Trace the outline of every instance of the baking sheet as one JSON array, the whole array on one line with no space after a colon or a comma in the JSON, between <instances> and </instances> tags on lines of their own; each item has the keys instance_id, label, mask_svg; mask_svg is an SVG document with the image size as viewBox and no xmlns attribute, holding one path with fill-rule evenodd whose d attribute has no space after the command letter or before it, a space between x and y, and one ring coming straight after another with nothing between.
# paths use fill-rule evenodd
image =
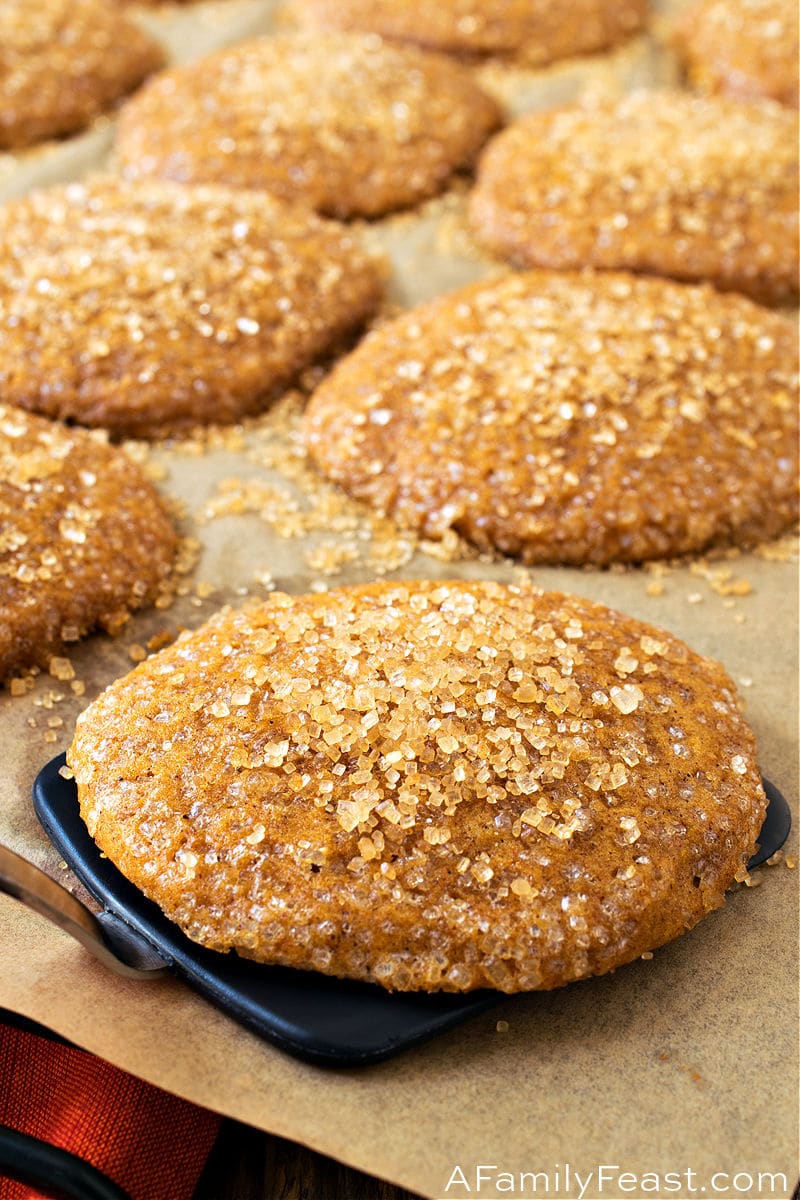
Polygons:
<instances>
[{"instance_id":1,"label":"baking sheet","mask_svg":"<svg viewBox=\"0 0 800 1200\"><path fill-rule=\"evenodd\" d=\"M781 863L763 868L692 934L610 977L505 1001L502 1008L396 1060L364 1070L332 1072L293 1061L244 1030L174 979L142 983L119 980L94 963L78 945L8 898L0 896L0 1002L150 1081L211 1108L297 1141L427 1196L543 1195L591 1200L622 1195L690 1195L692 1186L735 1196L789 1195L797 1178L798 871L785 865L797 852L797 552L792 538L756 552L649 569L596 571L541 567L528 573L541 585L603 601L675 632L699 651L721 659L738 683L759 742L761 768L783 791L795 812L795 830ZM425 546L346 499L307 470L296 438L302 397L292 394L267 415L242 427L159 448L129 447L178 505L193 571L182 578L172 606L135 617L119 638L93 637L70 652L74 678L39 677L23 695L0 694L0 840L80 892L37 826L30 801L31 784L41 764L68 746L75 717L85 704L156 642L203 620L221 604L278 588L297 591L390 576L515 579L520 567L461 553L459 545ZM406 305L504 268L480 256L463 228L464 185L417 211L359 227L366 242L389 256L391 304ZM675 64L651 39L638 38L614 54L531 72L484 66L482 76L515 111L570 99L583 88L608 90L675 78ZM144 15L176 56L186 59L272 26L277 6L265 0L218 0ZM0 200L101 165L112 138L111 122L104 118L89 134L17 156L0 156ZM663 1177L680 1176L680 1192Z\"/></svg>"}]
</instances>

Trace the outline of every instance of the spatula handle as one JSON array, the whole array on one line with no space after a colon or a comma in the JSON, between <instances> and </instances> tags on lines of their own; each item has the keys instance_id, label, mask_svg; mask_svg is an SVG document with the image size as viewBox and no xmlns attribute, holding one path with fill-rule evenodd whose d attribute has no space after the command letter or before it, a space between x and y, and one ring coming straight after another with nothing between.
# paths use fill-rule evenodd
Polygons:
<instances>
[{"instance_id":1,"label":"spatula handle","mask_svg":"<svg viewBox=\"0 0 800 1200\"><path fill-rule=\"evenodd\" d=\"M5 847L0 846L0 890L25 904L79 941L96 959L118 974L130 978L152 978L165 972L163 965L153 954L154 966L134 966L122 961L108 945L100 921L75 896L33 864Z\"/></svg>"}]
</instances>

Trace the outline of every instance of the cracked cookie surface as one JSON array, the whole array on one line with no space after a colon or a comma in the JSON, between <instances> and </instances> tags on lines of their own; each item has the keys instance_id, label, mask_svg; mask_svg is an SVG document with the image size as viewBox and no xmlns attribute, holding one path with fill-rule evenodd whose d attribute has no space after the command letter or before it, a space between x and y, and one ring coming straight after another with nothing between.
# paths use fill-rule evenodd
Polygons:
<instances>
[{"instance_id":1,"label":"cracked cookie surface","mask_svg":"<svg viewBox=\"0 0 800 1200\"><path fill-rule=\"evenodd\" d=\"M345 228L267 197L222 188L190 187L156 180L131 184L110 177L40 192L0 208L0 387L5 400L53 417L106 428L119 437L154 437L206 423L227 423L264 410L310 364L332 352L372 314L381 297L380 271Z\"/></svg>"},{"instance_id":2,"label":"cracked cookie surface","mask_svg":"<svg viewBox=\"0 0 800 1200\"><path fill-rule=\"evenodd\" d=\"M629 274L533 271L471 286L403 314L370 334L317 388L306 409L304 437L314 462L348 493L430 538L454 529L484 550L498 550L531 563L607 564L700 552L717 545L750 544L784 532L797 518L797 333L794 321L733 294Z\"/></svg>"},{"instance_id":3,"label":"cracked cookie surface","mask_svg":"<svg viewBox=\"0 0 800 1200\"><path fill-rule=\"evenodd\" d=\"M0 683L13 672L35 666L47 668L51 660L97 626L114 633L123 626L130 612L152 602L169 580L178 545L176 533L159 494L140 469L122 451L107 445L100 434L69 428L0 403Z\"/></svg>"}]
</instances>

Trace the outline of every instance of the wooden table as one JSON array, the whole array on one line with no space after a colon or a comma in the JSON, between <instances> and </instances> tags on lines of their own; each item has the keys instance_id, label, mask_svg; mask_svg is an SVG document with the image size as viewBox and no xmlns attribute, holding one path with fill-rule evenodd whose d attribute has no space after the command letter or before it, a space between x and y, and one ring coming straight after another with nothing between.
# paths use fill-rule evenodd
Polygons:
<instances>
[{"instance_id":1,"label":"wooden table","mask_svg":"<svg viewBox=\"0 0 800 1200\"><path fill-rule=\"evenodd\" d=\"M411 1193L354 1170L299 1145L226 1119L194 1196L194 1200L418 1200Z\"/></svg>"}]
</instances>

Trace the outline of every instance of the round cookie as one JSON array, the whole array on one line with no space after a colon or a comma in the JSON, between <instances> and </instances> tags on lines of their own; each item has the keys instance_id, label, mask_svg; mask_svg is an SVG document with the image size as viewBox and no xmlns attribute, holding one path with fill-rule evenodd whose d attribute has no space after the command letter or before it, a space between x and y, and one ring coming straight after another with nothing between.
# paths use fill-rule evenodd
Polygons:
<instances>
[{"instance_id":1,"label":"round cookie","mask_svg":"<svg viewBox=\"0 0 800 1200\"><path fill-rule=\"evenodd\" d=\"M152 437L206 422L230 422L262 410L313 361L333 350L374 311L382 293L376 267L344 229L267 197L218 188L189 187L158 181L129 184L110 178L35 193L0 210L0 392L7 401L60 418L105 427L118 436Z\"/></svg>"},{"instance_id":2,"label":"round cookie","mask_svg":"<svg viewBox=\"0 0 800 1200\"><path fill-rule=\"evenodd\" d=\"M670 634L583 599L497 583L383 583L297 598L281 595L238 612L226 610L116 682L80 716L68 758L76 779L83 818L101 850L190 937L216 951L378 983L392 990L463 991L486 986L509 992L556 987L575 979L605 973L676 937L718 906L751 855L766 810L752 736L737 707L733 684L719 665L697 655Z\"/></svg>"},{"instance_id":3,"label":"round cookie","mask_svg":"<svg viewBox=\"0 0 800 1200\"><path fill-rule=\"evenodd\" d=\"M155 175L184 182L224 182L231 186L265 190L337 217L372 216L413 204L442 190L455 170L470 165L489 133L500 123L498 105L480 89L466 69L441 57L381 43L380 38L348 34L302 35L258 38L161 75L126 106L119 124L117 159L127 178Z\"/></svg>"},{"instance_id":4,"label":"round cookie","mask_svg":"<svg viewBox=\"0 0 800 1200\"><path fill-rule=\"evenodd\" d=\"M798 241L796 120L793 114L770 105L745 105L723 98L699 98L680 92L636 92L618 100L533 113L514 124L492 141L482 157L470 204L470 222L480 242L517 265L566 269L587 266L644 271L685 280L704 280L768 303L787 304L798 296Z\"/></svg>"},{"instance_id":5,"label":"round cookie","mask_svg":"<svg viewBox=\"0 0 800 1200\"><path fill-rule=\"evenodd\" d=\"M790 107L798 108L798 12L795 0L699 0L686 11L676 28L675 41L686 67L690 83L702 91L721 92L744 100L768 98Z\"/></svg>"},{"instance_id":6,"label":"round cookie","mask_svg":"<svg viewBox=\"0 0 800 1200\"><path fill-rule=\"evenodd\" d=\"M570 0L557 4L527 0L441 0L427 7L423 17L415 0L292 0L291 9L305 25L325 30L359 30L459 55L508 55L536 67L570 55L584 54L609 48L642 28L647 16L648 0Z\"/></svg>"},{"instance_id":7,"label":"round cookie","mask_svg":"<svg viewBox=\"0 0 800 1200\"><path fill-rule=\"evenodd\" d=\"M177 548L177 535L156 490L126 454L106 444L101 435L57 424L0 403L0 683L14 672L35 666L47 668L51 658L97 626L116 633L132 611L154 600L170 575Z\"/></svg>"},{"instance_id":8,"label":"round cookie","mask_svg":"<svg viewBox=\"0 0 800 1200\"><path fill-rule=\"evenodd\" d=\"M164 54L156 42L118 11L118 6L108 0L4 0L0 7L0 150L14 150L85 128L96 116L111 107L115 101L135 88L146 76L163 65Z\"/></svg>"},{"instance_id":9,"label":"round cookie","mask_svg":"<svg viewBox=\"0 0 800 1200\"><path fill-rule=\"evenodd\" d=\"M440 537L451 527L483 549L496 549L531 563L607 564L699 552L713 546L750 543L783 532L797 517L796 330L793 321L736 295L659 279L614 273L526 272L471 286L404 314L371 334L324 380L310 400L305 417L305 444L319 468L351 494L428 537Z\"/></svg>"}]
</instances>

